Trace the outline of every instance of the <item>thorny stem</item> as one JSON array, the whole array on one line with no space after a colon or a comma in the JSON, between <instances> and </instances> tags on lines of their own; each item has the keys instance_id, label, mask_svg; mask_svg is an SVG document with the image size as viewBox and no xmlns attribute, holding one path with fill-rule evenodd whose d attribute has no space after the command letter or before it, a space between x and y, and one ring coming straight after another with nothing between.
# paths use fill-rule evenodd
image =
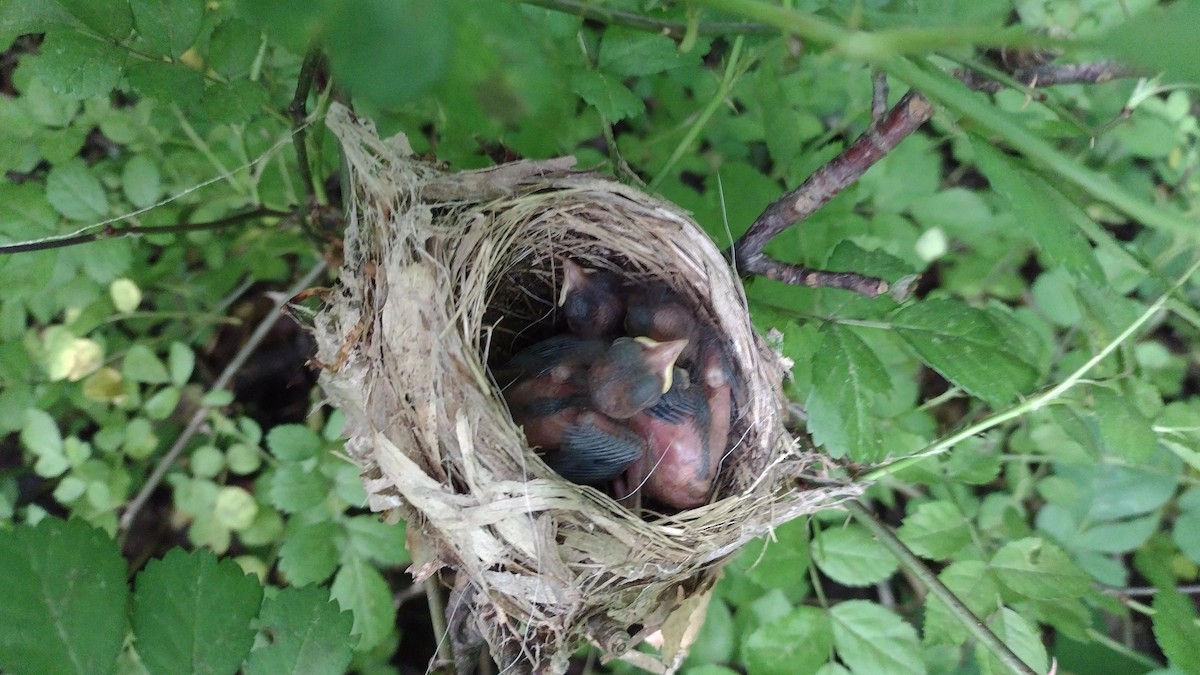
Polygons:
<instances>
[{"instance_id":1,"label":"thorny stem","mask_svg":"<svg viewBox=\"0 0 1200 675\"><path fill-rule=\"evenodd\" d=\"M971 634L1012 672L1024 675L1034 675L1034 671L1028 666L989 629L982 619L978 617L949 590L928 567L899 540L895 533L860 501L845 502L847 509L858 522L863 525L915 576L927 587L929 593L941 600L949 610Z\"/></svg>"},{"instance_id":2,"label":"thorny stem","mask_svg":"<svg viewBox=\"0 0 1200 675\"><path fill-rule=\"evenodd\" d=\"M119 228L109 224L94 232L0 245L0 255L53 249L71 246L105 239L146 235L175 234L218 229L265 217L285 218L295 215L291 212L279 211L261 206L251 210L211 221L163 226L134 226Z\"/></svg>"},{"instance_id":3,"label":"thorny stem","mask_svg":"<svg viewBox=\"0 0 1200 675\"><path fill-rule=\"evenodd\" d=\"M312 285L326 267L326 262L320 259L309 271L277 300L272 311L267 314L211 386L209 393L226 389L233 378L282 315L281 309L291 298ZM201 427L209 412L209 406L201 405L193 414L185 428L167 453L163 456L138 493L129 503L119 521L122 545L136 517L189 442Z\"/></svg>"}]
</instances>

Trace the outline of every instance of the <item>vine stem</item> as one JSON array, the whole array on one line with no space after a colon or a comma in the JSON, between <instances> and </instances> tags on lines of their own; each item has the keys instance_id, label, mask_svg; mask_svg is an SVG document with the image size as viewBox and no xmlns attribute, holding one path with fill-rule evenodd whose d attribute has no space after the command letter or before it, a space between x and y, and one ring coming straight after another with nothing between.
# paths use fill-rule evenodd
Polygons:
<instances>
[{"instance_id":1,"label":"vine stem","mask_svg":"<svg viewBox=\"0 0 1200 675\"><path fill-rule=\"evenodd\" d=\"M225 389L241 367L255 350L282 315L281 310L290 299L301 291L311 286L328 265L324 260L318 260L314 266L276 301L275 306L263 319L211 386L208 394ZM130 502L119 521L122 546L132 524L143 507L183 451L187 444L200 428L208 414L209 406L201 405L193 414L185 428L169 450L160 460L137 495Z\"/></svg>"},{"instance_id":2,"label":"vine stem","mask_svg":"<svg viewBox=\"0 0 1200 675\"><path fill-rule=\"evenodd\" d=\"M1102 349L1057 385L1036 396L967 427L935 443L923 450L880 467L863 475L861 480L874 481L909 467L929 457L943 453L961 442L1006 422L1036 411L1053 403L1081 381L1087 373L1133 335L1163 309L1171 295L1200 269L1200 260L1197 260L1158 298L1136 319Z\"/></svg>"},{"instance_id":3,"label":"vine stem","mask_svg":"<svg viewBox=\"0 0 1200 675\"><path fill-rule=\"evenodd\" d=\"M925 585L929 593L946 604L949 610L971 634L1012 672L1022 675L1036 675L1035 671L1027 665L987 627L984 621L978 617L950 591L924 563L901 542L894 532L860 501L849 501L844 504L852 516L863 525L915 576Z\"/></svg>"}]
</instances>

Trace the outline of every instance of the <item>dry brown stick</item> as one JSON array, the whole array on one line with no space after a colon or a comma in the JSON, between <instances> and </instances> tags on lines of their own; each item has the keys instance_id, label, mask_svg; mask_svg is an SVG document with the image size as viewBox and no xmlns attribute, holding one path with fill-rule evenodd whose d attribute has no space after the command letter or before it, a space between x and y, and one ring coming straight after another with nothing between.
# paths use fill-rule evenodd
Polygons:
<instances>
[{"instance_id":1,"label":"dry brown stick","mask_svg":"<svg viewBox=\"0 0 1200 675\"><path fill-rule=\"evenodd\" d=\"M910 91L892 108L876 120L846 150L812 174L800 186L769 205L733 247L734 260L740 273L760 275L798 285L842 288L873 297L889 290L887 282L880 279L849 273L832 273L773 260L763 253L765 245L785 229L804 220L863 175L866 171L932 116L933 108L929 101L918 92ZM1132 71L1111 62L1057 66L1039 66L1013 72L1013 79L1029 86L1045 86L1070 83L1096 83L1131 75ZM1005 85L995 80L982 78L973 73L961 72L955 74L971 88L995 92Z\"/></svg>"}]
</instances>

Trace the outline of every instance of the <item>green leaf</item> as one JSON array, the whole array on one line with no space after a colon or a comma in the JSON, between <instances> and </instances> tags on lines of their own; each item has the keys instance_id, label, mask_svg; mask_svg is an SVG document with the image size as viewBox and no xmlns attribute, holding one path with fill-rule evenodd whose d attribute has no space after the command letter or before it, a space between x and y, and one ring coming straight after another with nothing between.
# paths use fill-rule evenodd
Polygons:
<instances>
[{"instance_id":1,"label":"green leaf","mask_svg":"<svg viewBox=\"0 0 1200 675\"><path fill-rule=\"evenodd\" d=\"M21 525L0 532L0 579L4 580L3 600L0 604L0 669L14 673L59 673L100 674L113 672L127 630L126 607L128 591L125 581L126 564L111 537L79 520L65 521L47 517L35 526Z\"/></svg>"},{"instance_id":2,"label":"green leaf","mask_svg":"<svg viewBox=\"0 0 1200 675\"><path fill-rule=\"evenodd\" d=\"M329 521L309 524L289 525L280 553L279 570L285 574L289 585L300 586L322 582L335 572L338 563L337 526Z\"/></svg>"},{"instance_id":3,"label":"green leaf","mask_svg":"<svg viewBox=\"0 0 1200 675\"><path fill-rule=\"evenodd\" d=\"M267 448L278 458L286 462L296 462L315 457L320 449L322 444L321 440L315 432L301 425L296 424L277 425L267 434Z\"/></svg>"},{"instance_id":4,"label":"green leaf","mask_svg":"<svg viewBox=\"0 0 1200 675\"><path fill-rule=\"evenodd\" d=\"M185 109L197 103L206 93L203 77L192 69L177 64L158 62L143 62L130 65L126 74L126 78L133 89L143 96L167 103L174 103Z\"/></svg>"},{"instance_id":5,"label":"green leaf","mask_svg":"<svg viewBox=\"0 0 1200 675\"><path fill-rule=\"evenodd\" d=\"M1156 639L1171 666L1182 673L1200 673L1200 651L1196 648L1200 641L1200 628L1196 626L1197 614L1193 601L1173 588L1160 588L1153 601L1153 631Z\"/></svg>"},{"instance_id":6,"label":"green leaf","mask_svg":"<svg viewBox=\"0 0 1200 675\"><path fill-rule=\"evenodd\" d=\"M175 410L179 403L182 391L177 387L165 387L144 402L142 409L147 418L153 420L164 420Z\"/></svg>"},{"instance_id":7,"label":"green leaf","mask_svg":"<svg viewBox=\"0 0 1200 675\"><path fill-rule=\"evenodd\" d=\"M133 20L128 0L55 0L81 23L99 33L121 41L128 36L132 28Z\"/></svg>"},{"instance_id":8,"label":"green leaf","mask_svg":"<svg viewBox=\"0 0 1200 675\"><path fill-rule=\"evenodd\" d=\"M887 579L897 570L898 564L894 556L863 527L856 525L823 530L812 545L812 557L824 573L836 581L849 586L866 586Z\"/></svg>"},{"instance_id":9,"label":"green leaf","mask_svg":"<svg viewBox=\"0 0 1200 675\"><path fill-rule=\"evenodd\" d=\"M893 315L896 332L915 350L922 360L948 380L994 406L1002 405L1031 388L1036 381L1037 369L1024 358L1022 345L1010 343L989 312L968 306L956 300L943 299L918 302L903 307Z\"/></svg>"},{"instance_id":10,"label":"green leaf","mask_svg":"<svg viewBox=\"0 0 1200 675\"><path fill-rule=\"evenodd\" d=\"M361 652L368 651L382 644L393 630L395 622L395 610L390 589L378 570L362 559L350 556L337 574L331 588L331 596L337 600L342 609L351 611L354 616L353 634L360 636L360 641L356 649Z\"/></svg>"},{"instance_id":11,"label":"green leaf","mask_svg":"<svg viewBox=\"0 0 1200 675\"><path fill-rule=\"evenodd\" d=\"M263 591L255 576L245 574L235 562L228 559L219 561L210 551L200 550L189 553L176 547L160 560L152 560L137 577L132 618L138 653L149 671L159 673L235 673L251 649L255 633L250 626L261 605Z\"/></svg>"},{"instance_id":12,"label":"green leaf","mask_svg":"<svg viewBox=\"0 0 1200 675\"><path fill-rule=\"evenodd\" d=\"M261 83L243 79L227 83L220 83L208 86L204 91L198 112L210 121L219 124L230 124L243 122L259 113L262 106L267 103L267 93Z\"/></svg>"},{"instance_id":13,"label":"green leaf","mask_svg":"<svg viewBox=\"0 0 1200 675\"><path fill-rule=\"evenodd\" d=\"M679 53L674 41L669 37L636 29L613 25L606 28L600 47L598 63L599 67L608 73L621 77L650 75L699 60L695 51L686 56Z\"/></svg>"},{"instance_id":14,"label":"green leaf","mask_svg":"<svg viewBox=\"0 0 1200 675\"><path fill-rule=\"evenodd\" d=\"M164 384L170 381L169 375L161 360L145 345L136 344L130 347L123 360L122 367L122 373L124 377L133 381L156 384Z\"/></svg>"},{"instance_id":15,"label":"green leaf","mask_svg":"<svg viewBox=\"0 0 1200 675\"><path fill-rule=\"evenodd\" d=\"M35 76L45 82L55 91L79 99L109 94L120 81L126 53L107 43L73 32L49 32L41 47L41 55L31 63Z\"/></svg>"},{"instance_id":16,"label":"green leaf","mask_svg":"<svg viewBox=\"0 0 1200 675\"><path fill-rule=\"evenodd\" d=\"M200 32L204 11L203 0L129 0L135 23L140 39L138 46L145 51L156 55L178 57L192 46Z\"/></svg>"},{"instance_id":17,"label":"green leaf","mask_svg":"<svg viewBox=\"0 0 1200 675\"><path fill-rule=\"evenodd\" d=\"M1200 63L1194 57L1194 28L1200 24L1200 5L1193 2L1179 2L1163 7L1157 7L1118 26L1097 42L1096 46L1119 58L1123 61L1141 66L1153 72L1164 71L1169 79L1200 83Z\"/></svg>"},{"instance_id":18,"label":"green leaf","mask_svg":"<svg viewBox=\"0 0 1200 675\"><path fill-rule=\"evenodd\" d=\"M1104 281L1104 274L1088 241L1078 229L1071 224L1074 219L1068 210L1079 210L1043 179L1026 171L988 142L978 137L972 137L971 144L979 167L988 179L993 189L1007 200L1021 226L1029 231L1048 268L1061 268L1076 276L1082 276L1097 282Z\"/></svg>"},{"instance_id":19,"label":"green leaf","mask_svg":"<svg viewBox=\"0 0 1200 675\"><path fill-rule=\"evenodd\" d=\"M29 451L38 456L49 455L63 455L63 439L55 421L49 414L42 410L30 408L25 411L25 419L20 435L21 442Z\"/></svg>"},{"instance_id":20,"label":"green leaf","mask_svg":"<svg viewBox=\"0 0 1200 675\"><path fill-rule=\"evenodd\" d=\"M349 538L348 546L359 556L373 561L381 565L402 565L411 561L406 547L405 524L401 522L393 525L383 522L377 516L363 515L351 517L345 522L346 532Z\"/></svg>"},{"instance_id":21,"label":"green leaf","mask_svg":"<svg viewBox=\"0 0 1200 675\"><path fill-rule=\"evenodd\" d=\"M951 563L937 577L976 617L985 618L998 608L999 590L984 562L970 560ZM968 632L957 617L951 613L945 603L933 594L928 594L925 601L924 638L927 644L960 645L968 639Z\"/></svg>"},{"instance_id":22,"label":"green leaf","mask_svg":"<svg viewBox=\"0 0 1200 675\"><path fill-rule=\"evenodd\" d=\"M302 589L284 588L274 597L264 601L258 624L265 638L265 645L252 652L243 671L248 675L321 674L338 675L347 672L352 656L352 615L339 609L325 589L312 587Z\"/></svg>"},{"instance_id":23,"label":"green leaf","mask_svg":"<svg viewBox=\"0 0 1200 675\"><path fill-rule=\"evenodd\" d=\"M173 342L169 348L168 363L170 381L177 386L184 386L190 378L194 369L195 361L195 355L187 345L179 342Z\"/></svg>"},{"instance_id":24,"label":"green leaf","mask_svg":"<svg viewBox=\"0 0 1200 675\"><path fill-rule=\"evenodd\" d=\"M1042 641L1040 632L1037 626L1007 607L1002 609L988 620L988 626L1020 659L1036 673L1046 673L1050 667L1049 659ZM976 646L976 657L981 675L1007 675L1013 671L988 650Z\"/></svg>"},{"instance_id":25,"label":"green leaf","mask_svg":"<svg viewBox=\"0 0 1200 675\"><path fill-rule=\"evenodd\" d=\"M891 675L923 675L927 672L922 659L915 629L888 610L870 601L852 600L835 605L830 611L833 625L834 642L839 658L855 673L887 673Z\"/></svg>"},{"instance_id":26,"label":"green leaf","mask_svg":"<svg viewBox=\"0 0 1200 675\"><path fill-rule=\"evenodd\" d=\"M645 109L644 102L616 78L594 70L576 69L571 72L569 83L571 89L609 121L614 122L641 114Z\"/></svg>"},{"instance_id":27,"label":"green leaf","mask_svg":"<svg viewBox=\"0 0 1200 675\"><path fill-rule=\"evenodd\" d=\"M905 518L902 526L897 530L897 534L902 541L917 554L936 560L943 560L950 557L970 542L970 530L968 521L955 504L945 500L922 503Z\"/></svg>"},{"instance_id":28,"label":"green leaf","mask_svg":"<svg viewBox=\"0 0 1200 675\"><path fill-rule=\"evenodd\" d=\"M813 388L805 404L809 417L807 428L815 443L823 447L834 457L848 456L857 461L869 462L881 460L888 453L873 408L875 398L872 392L887 392L891 382L883 364L869 346L850 329L836 324L828 324L821 329L822 338L813 363Z\"/></svg>"},{"instance_id":29,"label":"green leaf","mask_svg":"<svg viewBox=\"0 0 1200 675\"><path fill-rule=\"evenodd\" d=\"M1151 427L1151 421L1142 415L1127 397L1106 386L1092 386L1090 392L1094 403L1096 420L1106 449L1111 455L1123 458L1135 464L1144 462L1153 454L1157 447L1157 437Z\"/></svg>"},{"instance_id":30,"label":"green leaf","mask_svg":"<svg viewBox=\"0 0 1200 675\"><path fill-rule=\"evenodd\" d=\"M397 106L414 100L442 78L455 45L453 17L449 3L414 0L343 0L330 3L326 42L334 78L357 96L384 107Z\"/></svg>"},{"instance_id":31,"label":"green leaf","mask_svg":"<svg viewBox=\"0 0 1200 675\"><path fill-rule=\"evenodd\" d=\"M102 219L108 214L109 206L105 192L100 182L91 172L81 159L73 158L50 169L46 182L46 197L57 211L68 218L79 221L93 222Z\"/></svg>"},{"instance_id":32,"label":"green leaf","mask_svg":"<svg viewBox=\"0 0 1200 675\"><path fill-rule=\"evenodd\" d=\"M235 79L248 75L262 44L261 30L246 22L233 18L222 22L214 30L208 45L208 64L215 70L230 79Z\"/></svg>"},{"instance_id":33,"label":"green leaf","mask_svg":"<svg viewBox=\"0 0 1200 675\"><path fill-rule=\"evenodd\" d=\"M816 672L819 667L828 661L833 644L832 626L824 611L814 607L798 607L785 616L759 626L747 639L742 648L747 675L803 675Z\"/></svg>"},{"instance_id":34,"label":"green leaf","mask_svg":"<svg viewBox=\"0 0 1200 675\"><path fill-rule=\"evenodd\" d=\"M252 494L242 487L228 485L220 488L217 495L213 511L213 515L219 525L234 531L239 531L249 528L253 523L258 511L258 506Z\"/></svg>"},{"instance_id":35,"label":"green leaf","mask_svg":"<svg viewBox=\"0 0 1200 675\"><path fill-rule=\"evenodd\" d=\"M1008 543L995 553L990 564L1001 583L1016 593L1034 599L1076 598L1081 596L1089 589L1090 581L1087 575L1074 564L1060 548L1039 538L1031 537Z\"/></svg>"},{"instance_id":36,"label":"green leaf","mask_svg":"<svg viewBox=\"0 0 1200 675\"><path fill-rule=\"evenodd\" d=\"M277 469L268 481L268 498L275 507L285 512L294 513L302 511L317 505L327 498L330 488L330 481L318 472L306 472L299 464L287 464Z\"/></svg>"},{"instance_id":37,"label":"green leaf","mask_svg":"<svg viewBox=\"0 0 1200 675\"><path fill-rule=\"evenodd\" d=\"M132 205L138 208L145 208L154 204L162 193L161 177L157 165L144 155L139 154L132 157L126 162L122 172L122 189L126 197Z\"/></svg>"}]
</instances>

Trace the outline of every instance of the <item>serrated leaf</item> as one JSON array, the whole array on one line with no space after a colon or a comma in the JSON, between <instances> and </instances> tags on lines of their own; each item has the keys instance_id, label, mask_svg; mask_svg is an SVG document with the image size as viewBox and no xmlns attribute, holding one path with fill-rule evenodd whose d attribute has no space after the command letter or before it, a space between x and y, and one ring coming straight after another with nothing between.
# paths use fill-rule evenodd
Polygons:
<instances>
[{"instance_id":1,"label":"serrated leaf","mask_svg":"<svg viewBox=\"0 0 1200 675\"><path fill-rule=\"evenodd\" d=\"M1049 669L1050 663L1037 626L1012 610L1005 607L988 620L988 626L996 636L1002 640L1016 656L1036 673L1046 673ZM977 645L976 650L976 658L981 675L1007 675L1013 671L988 650Z\"/></svg>"},{"instance_id":2,"label":"serrated leaf","mask_svg":"<svg viewBox=\"0 0 1200 675\"><path fill-rule=\"evenodd\" d=\"M645 109L644 102L615 77L594 70L578 69L571 72L569 83L571 89L609 121L614 122L641 114Z\"/></svg>"},{"instance_id":3,"label":"serrated leaf","mask_svg":"<svg viewBox=\"0 0 1200 675\"><path fill-rule=\"evenodd\" d=\"M301 425L296 424L276 425L267 435L267 447L280 461L295 462L315 457L321 446L321 440L315 432Z\"/></svg>"},{"instance_id":4,"label":"serrated leaf","mask_svg":"<svg viewBox=\"0 0 1200 675\"><path fill-rule=\"evenodd\" d=\"M47 517L35 526L21 525L0 532L0 579L4 580L3 600L0 604L0 669L13 673L59 673L100 674L113 672L127 629L125 609L128 591L125 581L126 564L114 541L103 532L79 520L65 521Z\"/></svg>"},{"instance_id":5,"label":"serrated leaf","mask_svg":"<svg viewBox=\"0 0 1200 675\"><path fill-rule=\"evenodd\" d=\"M812 544L812 557L824 573L836 581L849 586L865 586L879 582L891 576L898 569L898 563L893 555L864 528L857 525L848 526L823 530Z\"/></svg>"},{"instance_id":6,"label":"serrated leaf","mask_svg":"<svg viewBox=\"0 0 1200 675\"><path fill-rule=\"evenodd\" d=\"M601 69L616 76L643 76L661 72L697 60L698 55L681 55L672 39L666 36L611 24L605 31L600 46L598 64Z\"/></svg>"},{"instance_id":7,"label":"serrated leaf","mask_svg":"<svg viewBox=\"0 0 1200 675\"><path fill-rule=\"evenodd\" d=\"M210 673L235 673L249 652L254 638L251 622L260 610L263 591L255 576L248 575L232 560L218 560L211 552L203 550L188 552L175 547L160 560L152 560L137 577L133 606L133 627L139 655L149 671L159 673L205 672Z\"/></svg>"},{"instance_id":8,"label":"serrated leaf","mask_svg":"<svg viewBox=\"0 0 1200 675\"><path fill-rule=\"evenodd\" d=\"M903 307L892 316L896 332L915 350L922 360L948 380L994 406L1002 405L1031 388L1036 381L1037 369L1027 361L1019 345L1010 344L987 311L971 307L955 300L942 299L917 302Z\"/></svg>"},{"instance_id":9,"label":"serrated leaf","mask_svg":"<svg viewBox=\"0 0 1200 675\"><path fill-rule=\"evenodd\" d=\"M874 603L858 600L851 600L836 605L830 611L833 629L835 647L839 657L854 673L887 673L891 675L924 675L926 669L923 662L915 629L888 610Z\"/></svg>"},{"instance_id":10,"label":"serrated leaf","mask_svg":"<svg viewBox=\"0 0 1200 675\"><path fill-rule=\"evenodd\" d=\"M74 32L56 31L48 34L41 47L40 56L31 63L35 76L45 82L55 91L77 99L84 99L108 94L119 84L125 60L125 52L107 43Z\"/></svg>"},{"instance_id":11,"label":"serrated leaf","mask_svg":"<svg viewBox=\"0 0 1200 675\"><path fill-rule=\"evenodd\" d=\"M987 565L980 561L957 561L946 567L937 577L977 618L984 619L997 609L999 590L987 569ZM930 593L925 599L924 638L928 644L960 645L968 639L968 632L961 622L938 597Z\"/></svg>"},{"instance_id":12,"label":"serrated leaf","mask_svg":"<svg viewBox=\"0 0 1200 675\"><path fill-rule=\"evenodd\" d=\"M81 23L103 35L120 40L126 38L132 29L133 20L128 0L55 0Z\"/></svg>"},{"instance_id":13,"label":"serrated leaf","mask_svg":"<svg viewBox=\"0 0 1200 675\"><path fill-rule=\"evenodd\" d=\"M320 503L327 498L331 485L328 479L317 472L307 472L299 464L287 464L276 470L269 480L268 495L272 505L285 512L292 513L303 511Z\"/></svg>"},{"instance_id":14,"label":"serrated leaf","mask_svg":"<svg viewBox=\"0 0 1200 675\"><path fill-rule=\"evenodd\" d=\"M401 565L411 561L405 545L406 539L405 523L387 524L374 515L353 516L345 521L346 532L349 538L348 545L356 554L382 565Z\"/></svg>"},{"instance_id":15,"label":"serrated leaf","mask_svg":"<svg viewBox=\"0 0 1200 675\"><path fill-rule=\"evenodd\" d=\"M395 610L390 589L378 570L360 558L350 556L337 573L330 592L342 608L353 612L354 622L352 633L361 636L356 650L362 652L368 651L384 642L393 629L395 622Z\"/></svg>"},{"instance_id":16,"label":"serrated leaf","mask_svg":"<svg viewBox=\"0 0 1200 675\"><path fill-rule=\"evenodd\" d=\"M1047 266L1061 268L1076 276L1082 276L1098 282L1104 280L1104 274L1088 241L1072 222L1072 216L1065 211L1075 207L1040 178L1029 173L989 143L978 137L972 137L971 144L979 167L988 179L994 191L1006 199L1016 216L1018 224L1029 232Z\"/></svg>"},{"instance_id":17,"label":"serrated leaf","mask_svg":"<svg viewBox=\"0 0 1200 675\"><path fill-rule=\"evenodd\" d=\"M1153 631L1158 644L1167 658L1170 665L1182 673L1200 673L1200 651L1196 648L1200 641L1200 628L1196 626L1197 615L1193 601L1173 588L1160 588L1153 601Z\"/></svg>"},{"instance_id":18,"label":"serrated leaf","mask_svg":"<svg viewBox=\"0 0 1200 675\"><path fill-rule=\"evenodd\" d=\"M46 182L46 197L56 210L64 216L73 220L95 222L107 215L109 207L106 194L100 182L91 172L81 159L73 158L50 169Z\"/></svg>"},{"instance_id":19,"label":"serrated leaf","mask_svg":"<svg viewBox=\"0 0 1200 675\"><path fill-rule=\"evenodd\" d=\"M869 346L850 329L831 323L821 329L822 340L814 358L812 369L813 387L805 405L809 416L807 427L815 442L835 457L848 456L857 461L870 462L882 459L887 451L873 408L875 397L871 392L886 392L891 385L885 367Z\"/></svg>"},{"instance_id":20,"label":"serrated leaf","mask_svg":"<svg viewBox=\"0 0 1200 675\"><path fill-rule=\"evenodd\" d=\"M960 550L964 546L970 542L970 530L968 521L955 504L948 501L934 501L921 504L905 518L897 533L902 542L919 555L936 560L944 560Z\"/></svg>"},{"instance_id":21,"label":"serrated leaf","mask_svg":"<svg viewBox=\"0 0 1200 675\"><path fill-rule=\"evenodd\" d=\"M163 384L170 381L169 375L161 360L145 345L135 344L129 348L122 362L122 372L125 378L138 382L157 384Z\"/></svg>"},{"instance_id":22,"label":"serrated leaf","mask_svg":"<svg viewBox=\"0 0 1200 675\"><path fill-rule=\"evenodd\" d=\"M245 489L238 486L222 486L218 492L213 511L213 516L220 525L234 531L244 530L251 526L257 514L258 506L252 494Z\"/></svg>"},{"instance_id":23,"label":"serrated leaf","mask_svg":"<svg viewBox=\"0 0 1200 675\"><path fill-rule=\"evenodd\" d=\"M122 190L132 205L138 208L144 208L153 205L162 193L161 178L157 165L144 155L134 155L125 164L122 171Z\"/></svg>"},{"instance_id":24,"label":"serrated leaf","mask_svg":"<svg viewBox=\"0 0 1200 675\"><path fill-rule=\"evenodd\" d=\"M198 112L210 121L219 124L229 124L243 122L257 114L263 105L267 103L267 93L262 83L244 79L240 79L227 83L219 83L210 85L204 90L203 99L197 108Z\"/></svg>"},{"instance_id":25,"label":"serrated leaf","mask_svg":"<svg viewBox=\"0 0 1200 675\"><path fill-rule=\"evenodd\" d=\"M748 675L804 675L816 672L819 667L828 661L833 644L832 626L824 611L813 607L798 607L785 616L762 625L749 635L742 648L742 653Z\"/></svg>"},{"instance_id":26,"label":"serrated leaf","mask_svg":"<svg viewBox=\"0 0 1200 675\"><path fill-rule=\"evenodd\" d=\"M1136 465L1145 462L1154 452L1157 447L1157 436L1152 430L1150 420L1143 416L1125 396L1105 386L1092 386L1090 391L1095 409L1095 416L1105 447L1110 454L1123 458Z\"/></svg>"},{"instance_id":27,"label":"serrated leaf","mask_svg":"<svg viewBox=\"0 0 1200 675\"><path fill-rule=\"evenodd\" d=\"M1076 598L1082 596L1090 587L1090 578L1075 565L1059 547L1034 536L1008 543L995 553L990 564L998 579L1007 587L1018 594L1035 599Z\"/></svg>"},{"instance_id":28,"label":"serrated leaf","mask_svg":"<svg viewBox=\"0 0 1200 675\"><path fill-rule=\"evenodd\" d=\"M338 563L337 526L327 521L309 524L289 526L280 553L279 569L286 575L289 585L300 586L322 582L334 573Z\"/></svg>"},{"instance_id":29,"label":"serrated leaf","mask_svg":"<svg viewBox=\"0 0 1200 675\"><path fill-rule=\"evenodd\" d=\"M319 675L323 674L336 675L347 672L351 660L353 640L351 633L353 618L351 614L340 609L325 589L312 587L302 589L282 588L276 596L265 601L259 619L259 629L268 637L264 646L252 652L243 671L248 675L279 675L290 674Z\"/></svg>"},{"instance_id":30,"label":"serrated leaf","mask_svg":"<svg viewBox=\"0 0 1200 675\"><path fill-rule=\"evenodd\" d=\"M143 50L156 55L178 57L192 46L200 32L204 13L203 0L128 0L140 40L137 44Z\"/></svg>"}]
</instances>

